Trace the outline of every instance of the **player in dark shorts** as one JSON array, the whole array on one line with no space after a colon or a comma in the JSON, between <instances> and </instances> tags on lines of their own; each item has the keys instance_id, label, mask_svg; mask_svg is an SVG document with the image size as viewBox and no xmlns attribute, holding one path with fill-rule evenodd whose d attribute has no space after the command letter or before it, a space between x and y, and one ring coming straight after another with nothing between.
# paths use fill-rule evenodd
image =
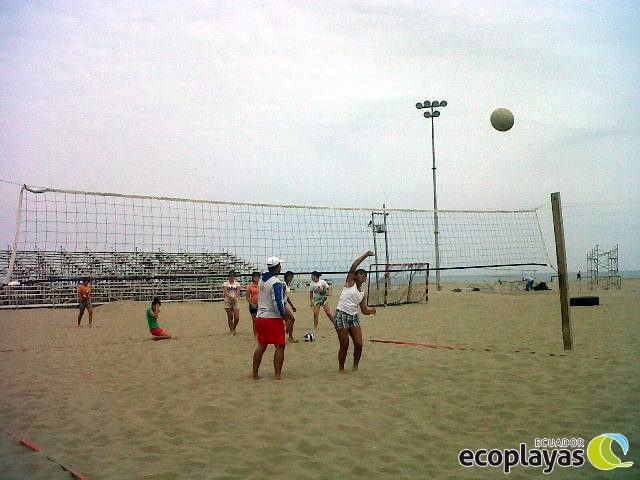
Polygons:
<instances>
[{"instance_id":1,"label":"player in dark shorts","mask_svg":"<svg viewBox=\"0 0 640 480\"><path fill-rule=\"evenodd\" d=\"M91 299L91 291L92 289L88 278L84 278L82 283L78 289L77 295L78 299L79 313L77 321L79 327L81 324L81 322L85 309L89 312L89 326L92 327L93 313L93 309Z\"/></svg>"},{"instance_id":2,"label":"player in dark shorts","mask_svg":"<svg viewBox=\"0 0 640 480\"><path fill-rule=\"evenodd\" d=\"M261 275L261 272L252 272L252 281L247 285L246 290L246 298L249 305L249 312L251 316L253 325L253 334L257 339L256 324L256 317L258 310L258 301L259 293L258 286Z\"/></svg>"},{"instance_id":3,"label":"player in dark shorts","mask_svg":"<svg viewBox=\"0 0 640 480\"><path fill-rule=\"evenodd\" d=\"M294 343L299 342L293 336L293 328L296 320L292 312L298 311L291 301L290 294L291 290L290 286L293 280L294 274L292 271L287 271L284 276L283 292L285 311L285 327L289 342Z\"/></svg>"}]
</instances>

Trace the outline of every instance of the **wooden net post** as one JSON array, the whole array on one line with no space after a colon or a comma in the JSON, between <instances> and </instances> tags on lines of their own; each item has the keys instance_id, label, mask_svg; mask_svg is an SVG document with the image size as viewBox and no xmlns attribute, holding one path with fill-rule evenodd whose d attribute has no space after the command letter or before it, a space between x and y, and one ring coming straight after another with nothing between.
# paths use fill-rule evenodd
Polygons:
<instances>
[{"instance_id":1,"label":"wooden net post","mask_svg":"<svg viewBox=\"0 0 640 480\"><path fill-rule=\"evenodd\" d=\"M560 296L562 323L563 342L565 350L572 350L572 333L570 315L568 292L568 285L567 266L565 244L561 206L561 200L559 191L551 194L551 198L553 217L556 250Z\"/></svg>"}]
</instances>

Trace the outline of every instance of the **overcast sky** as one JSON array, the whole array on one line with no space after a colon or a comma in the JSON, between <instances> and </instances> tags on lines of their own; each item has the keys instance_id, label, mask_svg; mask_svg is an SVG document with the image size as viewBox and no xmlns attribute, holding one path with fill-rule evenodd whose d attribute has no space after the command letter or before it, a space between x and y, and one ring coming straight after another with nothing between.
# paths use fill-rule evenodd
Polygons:
<instances>
[{"instance_id":1,"label":"overcast sky","mask_svg":"<svg viewBox=\"0 0 640 480\"><path fill-rule=\"evenodd\" d=\"M570 269L585 268L584 255L595 243L607 248L620 243L620 270L640 270L640 121L637 114L640 101L640 2L571 1L323 2L82 2L0 1L0 178L21 183L66 188L239 201L369 207L432 208L430 124L414 106L420 100L446 99L449 104L435 122L439 208L443 209L522 208L548 203L551 191L562 192ZM0 241L6 246L12 238L18 188L0 183ZM492 129L488 117L497 106L511 109L516 117L513 129L505 134ZM547 237L552 228L548 209L540 214Z\"/></svg>"}]
</instances>

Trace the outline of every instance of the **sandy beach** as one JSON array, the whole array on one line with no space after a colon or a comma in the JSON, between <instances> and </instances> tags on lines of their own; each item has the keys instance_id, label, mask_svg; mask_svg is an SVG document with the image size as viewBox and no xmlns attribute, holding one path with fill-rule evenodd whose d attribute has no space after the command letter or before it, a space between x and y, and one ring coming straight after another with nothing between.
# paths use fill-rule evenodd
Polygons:
<instances>
[{"instance_id":1,"label":"sandy beach","mask_svg":"<svg viewBox=\"0 0 640 480\"><path fill-rule=\"evenodd\" d=\"M621 432L629 438L630 452L623 458L637 463L632 468L602 473L588 464L578 469L556 467L551 478L639 478L640 458L640 362L640 280L624 280L622 290L599 291L601 306L572 308L574 351L562 350L560 310L557 292L455 292L449 284L440 292L431 291L429 303L380 308L376 316L360 317L365 340L360 372L337 372L337 338L330 322L322 316L316 342L287 345L282 382L273 380L273 346L265 354L259 382L251 379L251 360L254 344L248 312L243 302L238 336L229 335L222 303L164 303L159 324L180 338L173 341L152 342L145 322L145 303L119 302L95 308L94 328L76 326L76 309L0 310L0 428L37 444L44 453L31 452L2 431L0 435L0 478L65 479L70 475L46 459L46 454L93 480L100 479L422 478L504 478L498 468L462 468L457 455L464 448L516 448L521 441L532 445L536 437L582 437L587 441L604 432ZM312 316L305 292L296 292L296 337L312 329ZM509 478L541 478L541 469L516 467ZM370 339L416 342L449 347L439 348L372 343ZM574 284L572 294L592 295L583 284L581 293ZM330 302L335 307L338 288Z\"/></svg>"}]
</instances>

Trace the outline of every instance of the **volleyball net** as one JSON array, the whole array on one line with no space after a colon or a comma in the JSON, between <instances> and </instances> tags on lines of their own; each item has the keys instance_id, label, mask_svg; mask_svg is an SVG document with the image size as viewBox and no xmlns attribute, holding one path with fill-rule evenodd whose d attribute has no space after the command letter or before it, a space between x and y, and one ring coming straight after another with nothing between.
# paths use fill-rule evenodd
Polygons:
<instances>
[{"instance_id":1,"label":"volleyball net","mask_svg":"<svg viewBox=\"0 0 640 480\"><path fill-rule=\"evenodd\" d=\"M349 208L231 202L29 187L25 185L20 189L14 241L0 257L4 282L49 282L70 281L88 276L104 279L158 279L221 275L230 268L247 275L253 269L264 270L265 259L274 255L283 260L283 271L306 273L315 270L326 273L345 274L356 257L371 249L376 254L361 267L367 269L372 264L428 263L435 269L434 214L432 210L381 208ZM438 210L440 269L456 269L550 264L535 210Z\"/></svg>"}]
</instances>

